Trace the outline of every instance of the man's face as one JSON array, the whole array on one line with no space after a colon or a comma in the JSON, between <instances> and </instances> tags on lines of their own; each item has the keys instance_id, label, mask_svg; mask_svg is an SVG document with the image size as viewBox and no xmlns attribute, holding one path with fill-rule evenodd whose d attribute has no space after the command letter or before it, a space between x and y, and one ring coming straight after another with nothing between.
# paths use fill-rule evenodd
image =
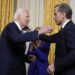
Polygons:
<instances>
[{"instance_id":1,"label":"man's face","mask_svg":"<svg viewBox=\"0 0 75 75\"><path fill-rule=\"evenodd\" d=\"M61 25L62 24L65 17L64 13L59 11L58 9L60 8L56 7L54 11L54 19L56 23L56 24Z\"/></svg>"},{"instance_id":2,"label":"man's face","mask_svg":"<svg viewBox=\"0 0 75 75\"><path fill-rule=\"evenodd\" d=\"M29 18L29 13L26 11L24 11L20 17L20 21L22 25L22 28L26 27L26 25L27 27L30 19Z\"/></svg>"}]
</instances>

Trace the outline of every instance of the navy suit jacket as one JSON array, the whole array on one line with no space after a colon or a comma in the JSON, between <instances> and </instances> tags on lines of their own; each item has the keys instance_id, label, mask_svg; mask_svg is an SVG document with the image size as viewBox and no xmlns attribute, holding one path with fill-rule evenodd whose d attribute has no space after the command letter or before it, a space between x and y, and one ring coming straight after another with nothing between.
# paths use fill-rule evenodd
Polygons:
<instances>
[{"instance_id":1,"label":"navy suit jacket","mask_svg":"<svg viewBox=\"0 0 75 75\"><path fill-rule=\"evenodd\" d=\"M57 33L51 36L42 35L41 34L40 39L48 42L52 42L56 43L55 61L54 66L55 64L55 75L75 75L75 24L71 21L67 23L64 29L61 30Z\"/></svg>"},{"instance_id":2,"label":"navy suit jacket","mask_svg":"<svg viewBox=\"0 0 75 75\"><path fill-rule=\"evenodd\" d=\"M29 32L25 33L21 33L21 32L18 28L16 24L13 22L11 23L10 23L6 26L1 35L0 42L0 75L25 75L25 67L24 62L29 62L28 57L28 56L24 54L25 51L24 46L26 41L31 41L39 39L38 38L38 32L36 31Z\"/></svg>"}]
</instances>

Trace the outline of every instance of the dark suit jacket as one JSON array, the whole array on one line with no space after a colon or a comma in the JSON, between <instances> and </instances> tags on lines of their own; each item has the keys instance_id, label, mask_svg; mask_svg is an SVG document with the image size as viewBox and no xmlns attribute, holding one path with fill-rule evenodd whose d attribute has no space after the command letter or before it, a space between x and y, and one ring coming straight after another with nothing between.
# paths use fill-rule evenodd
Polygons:
<instances>
[{"instance_id":1,"label":"dark suit jacket","mask_svg":"<svg viewBox=\"0 0 75 75\"><path fill-rule=\"evenodd\" d=\"M25 75L25 67L24 62L29 62L28 57L28 56L24 54L25 50L24 49L24 45L26 41L32 41L38 39L38 32L36 31L29 32L25 33L21 33L21 32L18 28L16 24L13 22L11 23L10 23L6 26L1 35L0 42L0 75Z\"/></svg>"},{"instance_id":2,"label":"dark suit jacket","mask_svg":"<svg viewBox=\"0 0 75 75\"><path fill-rule=\"evenodd\" d=\"M41 34L40 39L48 42L55 42L56 44L55 60L55 64L54 62L55 68L55 75L75 75L75 26L73 22L71 21L69 22L68 22L64 29L61 30L57 33L51 36L42 35Z\"/></svg>"}]
</instances>

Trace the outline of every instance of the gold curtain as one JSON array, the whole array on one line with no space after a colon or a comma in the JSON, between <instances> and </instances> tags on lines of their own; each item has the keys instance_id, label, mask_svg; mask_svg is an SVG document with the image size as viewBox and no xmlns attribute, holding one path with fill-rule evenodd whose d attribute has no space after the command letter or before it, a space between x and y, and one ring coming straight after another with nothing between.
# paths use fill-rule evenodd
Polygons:
<instances>
[{"instance_id":1,"label":"gold curtain","mask_svg":"<svg viewBox=\"0 0 75 75\"><path fill-rule=\"evenodd\" d=\"M1 33L3 29L6 25L7 23L13 20L14 7L14 0L0 0L0 33Z\"/></svg>"},{"instance_id":2,"label":"gold curtain","mask_svg":"<svg viewBox=\"0 0 75 75\"><path fill-rule=\"evenodd\" d=\"M45 0L45 7L44 5L45 9L44 8L45 12L44 15L45 19L44 17L44 23L45 25L49 25L53 27L53 30L51 34L50 35L55 33L59 31L58 30L61 28L59 27L55 24L55 23L53 19L53 15L54 11L52 10L54 10L54 6L57 4L62 3L68 3L70 1L66 0ZM49 64L52 64L54 62L55 56L55 43L51 43L50 49L48 57Z\"/></svg>"}]
</instances>

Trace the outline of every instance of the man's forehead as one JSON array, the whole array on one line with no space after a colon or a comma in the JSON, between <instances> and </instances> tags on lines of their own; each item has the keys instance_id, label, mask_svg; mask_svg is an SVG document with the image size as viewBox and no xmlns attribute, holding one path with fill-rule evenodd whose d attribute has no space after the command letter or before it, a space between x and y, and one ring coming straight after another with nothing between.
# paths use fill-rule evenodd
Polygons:
<instances>
[{"instance_id":1,"label":"man's forehead","mask_svg":"<svg viewBox=\"0 0 75 75\"><path fill-rule=\"evenodd\" d=\"M26 15L29 15L29 11L25 10L22 12Z\"/></svg>"},{"instance_id":2,"label":"man's forehead","mask_svg":"<svg viewBox=\"0 0 75 75\"><path fill-rule=\"evenodd\" d=\"M29 14L29 11L28 10L24 10L25 13Z\"/></svg>"},{"instance_id":3,"label":"man's forehead","mask_svg":"<svg viewBox=\"0 0 75 75\"><path fill-rule=\"evenodd\" d=\"M59 7L57 7L53 9L55 10L53 11L58 11L59 9Z\"/></svg>"}]
</instances>

